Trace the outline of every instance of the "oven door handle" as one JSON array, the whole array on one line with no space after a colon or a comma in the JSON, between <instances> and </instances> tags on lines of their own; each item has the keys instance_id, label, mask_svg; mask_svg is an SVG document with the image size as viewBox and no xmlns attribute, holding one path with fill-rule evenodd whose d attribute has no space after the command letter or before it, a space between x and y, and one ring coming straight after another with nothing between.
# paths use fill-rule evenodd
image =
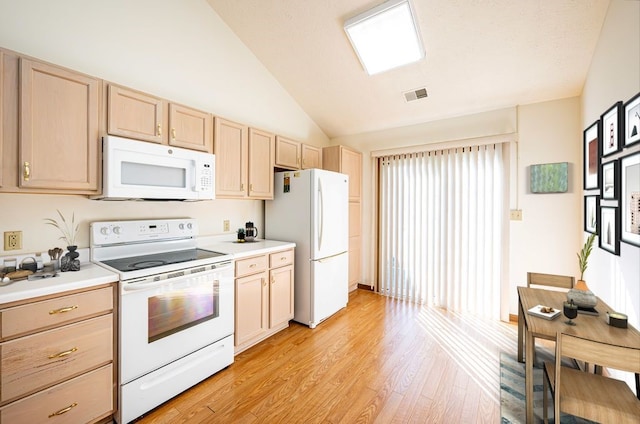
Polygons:
<instances>
[{"instance_id":1,"label":"oven door handle","mask_svg":"<svg viewBox=\"0 0 640 424\"><path fill-rule=\"evenodd\" d=\"M128 283L122 285L122 290L126 292L131 292L135 291L144 290L164 285L168 283L175 283L180 282L187 279L191 279L200 278L204 276L216 273L219 273L220 269L216 269L211 271L194 274L190 274L170 279L166 279ZM214 281L220 281L220 278L215 278Z\"/></svg>"}]
</instances>

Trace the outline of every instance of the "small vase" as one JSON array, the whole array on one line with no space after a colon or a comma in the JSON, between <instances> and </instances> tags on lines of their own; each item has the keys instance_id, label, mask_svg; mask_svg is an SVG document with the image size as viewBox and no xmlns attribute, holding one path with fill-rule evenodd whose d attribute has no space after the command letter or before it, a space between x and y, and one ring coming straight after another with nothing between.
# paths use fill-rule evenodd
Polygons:
<instances>
[{"instance_id":1,"label":"small vase","mask_svg":"<svg viewBox=\"0 0 640 424\"><path fill-rule=\"evenodd\" d=\"M76 251L78 246L67 246L68 252L61 259L60 268L62 272L73 271L79 271L80 269L79 253Z\"/></svg>"},{"instance_id":2,"label":"small vase","mask_svg":"<svg viewBox=\"0 0 640 424\"><path fill-rule=\"evenodd\" d=\"M593 292L589 289L584 280L578 280L574 288L570 289L567 293L567 300L569 301L573 300L573 301L578 307L587 308L592 308L596 306L597 302L597 298Z\"/></svg>"}]
</instances>

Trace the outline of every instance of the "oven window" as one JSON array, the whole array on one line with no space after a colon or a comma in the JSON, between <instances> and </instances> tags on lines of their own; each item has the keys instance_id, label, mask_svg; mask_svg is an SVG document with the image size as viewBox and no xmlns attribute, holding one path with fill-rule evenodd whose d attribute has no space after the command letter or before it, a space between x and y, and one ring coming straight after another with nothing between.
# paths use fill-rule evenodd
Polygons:
<instances>
[{"instance_id":1,"label":"oven window","mask_svg":"<svg viewBox=\"0 0 640 424\"><path fill-rule=\"evenodd\" d=\"M219 280L193 286L181 288L158 294L148 298L148 342L150 343L190 327L219 316Z\"/></svg>"},{"instance_id":2,"label":"oven window","mask_svg":"<svg viewBox=\"0 0 640 424\"><path fill-rule=\"evenodd\" d=\"M181 168L146 164L142 163L122 161L121 166L121 184L126 185L162 187L186 188L186 168Z\"/></svg>"}]
</instances>

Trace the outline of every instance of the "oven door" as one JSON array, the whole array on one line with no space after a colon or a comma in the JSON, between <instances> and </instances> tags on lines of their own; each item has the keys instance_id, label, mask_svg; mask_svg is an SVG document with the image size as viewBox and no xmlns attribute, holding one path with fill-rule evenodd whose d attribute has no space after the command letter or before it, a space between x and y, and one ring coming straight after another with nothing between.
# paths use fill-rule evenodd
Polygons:
<instances>
[{"instance_id":1,"label":"oven door","mask_svg":"<svg viewBox=\"0 0 640 424\"><path fill-rule=\"evenodd\" d=\"M121 282L120 323L120 383L125 384L203 347L211 344L233 333L234 315L233 261L215 269L190 274L191 270L175 272L181 276L158 281L131 283Z\"/></svg>"}]
</instances>

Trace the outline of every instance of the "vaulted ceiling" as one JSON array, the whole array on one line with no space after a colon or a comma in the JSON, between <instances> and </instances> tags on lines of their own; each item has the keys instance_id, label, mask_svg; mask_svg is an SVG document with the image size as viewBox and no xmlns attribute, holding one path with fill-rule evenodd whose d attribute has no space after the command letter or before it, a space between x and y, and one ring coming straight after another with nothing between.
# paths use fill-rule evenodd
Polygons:
<instances>
[{"instance_id":1,"label":"vaulted ceiling","mask_svg":"<svg viewBox=\"0 0 640 424\"><path fill-rule=\"evenodd\" d=\"M412 0L426 51L425 60L371 77L364 71L343 30L345 20L383 2L383 0L207 0L216 12L330 138L398 127L518 105L575 96L581 92L610 0ZM403 92L426 87L429 97L407 103Z\"/></svg>"}]
</instances>

